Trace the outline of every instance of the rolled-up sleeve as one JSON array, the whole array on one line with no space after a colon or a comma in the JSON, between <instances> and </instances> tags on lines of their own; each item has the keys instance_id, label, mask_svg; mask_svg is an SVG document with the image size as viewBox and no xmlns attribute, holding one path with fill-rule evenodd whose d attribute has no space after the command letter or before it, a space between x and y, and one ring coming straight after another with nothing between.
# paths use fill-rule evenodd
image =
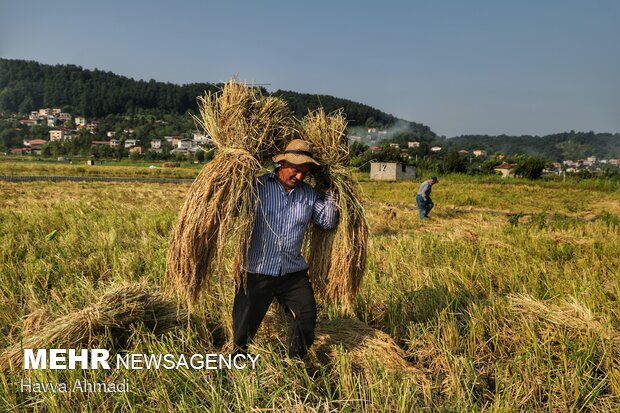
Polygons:
<instances>
[{"instance_id":1,"label":"rolled-up sleeve","mask_svg":"<svg viewBox=\"0 0 620 413\"><path fill-rule=\"evenodd\" d=\"M335 202L333 194L327 192L324 199L323 199L318 196L313 206L313 214L312 219L314 223L327 230L333 229L337 226L339 218L338 209Z\"/></svg>"}]
</instances>

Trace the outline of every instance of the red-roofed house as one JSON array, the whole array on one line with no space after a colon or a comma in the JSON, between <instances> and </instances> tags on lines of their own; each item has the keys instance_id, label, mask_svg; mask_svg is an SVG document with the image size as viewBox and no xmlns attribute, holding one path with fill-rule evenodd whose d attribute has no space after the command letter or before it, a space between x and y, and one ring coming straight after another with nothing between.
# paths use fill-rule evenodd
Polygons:
<instances>
[{"instance_id":1,"label":"red-roofed house","mask_svg":"<svg viewBox=\"0 0 620 413\"><path fill-rule=\"evenodd\" d=\"M36 120L27 119L23 119L18 121L20 124L28 126L38 125L40 121Z\"/></svg>"},{"instance_id":2,"label":"red-roofed house","mask_svg":"<svg viewBox=\"0 0 620 413\"><path fill-rule=\"evenodd\" d=\"M28 140L24 140L24 146L28 146L31 147L36 146L40 146L48 142L47 140L41 139L34 139L27 141Z\"/></svg>"},{"instance_id":3,"label":"red-roofed house","mask_svg":"<svg viewBox=\"0 0 620 413\"><path fill-rule=\"evenodd\" d=\"M514 170L516 166L516 164L506 163L502 163L502 164L495 167L494 171L501 173L502 177L505 177L514 176Z\"/></svg>"}]
</instances>

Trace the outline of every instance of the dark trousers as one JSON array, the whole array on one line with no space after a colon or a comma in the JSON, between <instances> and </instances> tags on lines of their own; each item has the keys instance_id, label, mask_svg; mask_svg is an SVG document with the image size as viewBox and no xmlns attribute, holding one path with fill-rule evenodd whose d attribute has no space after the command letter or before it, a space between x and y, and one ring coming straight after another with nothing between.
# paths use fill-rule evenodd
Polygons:
<instances>
[{"instance_id":1,"label":"dark trousers","mask_svg":"<svg viewBox=\"0 0 620 413\"><path fill-rule=\"evenodd\" d=\"M308 347L313 343L317 315L316 304L312 287L309 281L307 269L301 271L280 276L274 276L250 273L247 274L247 289L239 285L235 295L233 307L233 338L235 350L245 352L249 341L256 333L274 297L285 310L288 318L288 333L287 337L288 353L290 357L303 357L307 352Z\"/></svg>"}]
</instances>

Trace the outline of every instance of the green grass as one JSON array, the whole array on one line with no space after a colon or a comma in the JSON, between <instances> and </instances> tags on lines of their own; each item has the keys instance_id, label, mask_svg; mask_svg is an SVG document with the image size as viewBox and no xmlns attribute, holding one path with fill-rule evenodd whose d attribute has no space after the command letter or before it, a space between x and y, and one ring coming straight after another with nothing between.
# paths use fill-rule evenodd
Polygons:
<instances>
[{"instance_id":1,"label":"green grass","mask_svg":"<svg viewBox=\"0 0 620 413\"><path fill-rule=\"evenodd\" d=\"M85 160L75 160L72 165L66 162L44 161L0 161L0 175L26 175L75 176L93 176L163 178L183 178L192 179L196 177L203 165L184 162L178 167L166 167L163 162L137 162L108 160L102 163L95 159L96 164L91 166L87 165ZM155 168L149 168L152 164Z\"/></svg>"},{"instance_id":2,"label":"green grass","mask_svg":"<svg viewBox=\"0 0 620 413\"><path fill-rule=\"evenodd\" d=\"M453 176L442 179L432 192L437 207L427 222L419 223L414 205L418 182L380 183L363 180L371 232L368 269L356 306L356 317L390 335L404 351L410 364L419 369L419 375L385 369L379 356L365 367L341 349L326 361L313 353L304 365L284 366L284 336L262 330L252 350L261 355L258 371L141 370L85 371L78 370L0 373L0 411L62 412L67 411L312 411L379 412L390 411L618 411L620 407L620 224L620 192L612 186L588 188L583 183L487 179ZM26 315L38 310L52 318L92 304L102 292L126 279L161 285L168 238L189 185L104 183L0 183L0 349L20 341ZM193 328L155 336L135 327L124 349L136 353L182 353L227 352L229 341L232 285L225 277L213 284L208 298L196 311ZM66 396L20 393L15 385L27 375L45 381L70 381L87 376L95 380L130 380L131 392L121 395L94 393ZM333 317L337 312L326 303L320 305L320 318ZM483 211L535 213L516 219ZM113 337L101 338L114 349Z\"/></svg>"}]
</instances>

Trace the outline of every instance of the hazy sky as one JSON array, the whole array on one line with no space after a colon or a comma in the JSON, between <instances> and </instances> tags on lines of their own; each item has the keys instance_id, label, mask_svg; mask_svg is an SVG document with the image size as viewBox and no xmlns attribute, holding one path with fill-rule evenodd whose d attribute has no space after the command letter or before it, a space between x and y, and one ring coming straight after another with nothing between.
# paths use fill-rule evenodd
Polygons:
<instances>
[{"instance_id":1,"label":"hazy sky","mask_svg":"<svg viewBox=\"0 0 620 413\"><path fill-rule=\"evenodd\" d=\"M404 119L425 123L440 135L481 134L545 134L570 130L620 132L620 0L420 1L270 1L161 1L155 0L49 1L31 0L27 2L0 0L0 57L26 59L51 64L76 64L88 69L96 68L139 79L152 79L177 83L226 81L235 74L250 82L270 84L269 91L280 89L337 96L365 103Z\"/></svg>"}]
</instances>

